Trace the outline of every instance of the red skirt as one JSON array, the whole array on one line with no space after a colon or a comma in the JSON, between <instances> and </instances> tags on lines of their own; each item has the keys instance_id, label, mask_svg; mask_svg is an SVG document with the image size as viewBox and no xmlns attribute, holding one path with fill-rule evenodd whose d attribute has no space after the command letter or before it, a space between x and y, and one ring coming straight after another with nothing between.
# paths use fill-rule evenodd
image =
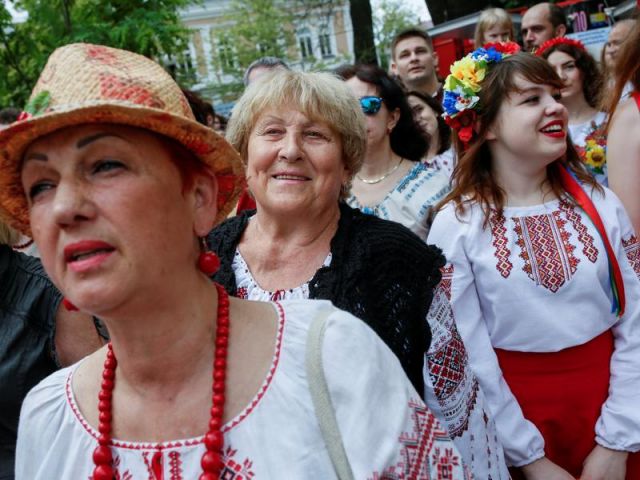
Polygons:
<instances>
[{"instance_id":1,"label":"red skirt","mask_svg":"<svg viewBox=\"0 0 640 480\"><path fill-rule=\"evenodd\" d=\"M525 417L539 429L545 441L545 454L547 458L565 469L577 478L581 474L583 462L595 446L595 425L608 394L610 374L610 362L613 351L613 335L609 330L585 344L550 353L519 352L495 349L505 379L523 411ZM627 465L627 480L640 480L640 455L630 455ZM522 478L515 472L514 478Z\"/></svg>"}]
</instances>

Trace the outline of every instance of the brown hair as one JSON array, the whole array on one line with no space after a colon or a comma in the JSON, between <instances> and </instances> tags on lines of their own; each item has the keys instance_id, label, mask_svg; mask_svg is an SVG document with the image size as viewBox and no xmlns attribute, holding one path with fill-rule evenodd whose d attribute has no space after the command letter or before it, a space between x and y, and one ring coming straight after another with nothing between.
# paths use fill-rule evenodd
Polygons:
<instances>
[{"instance_id":1,"label":"brown hair","mask_svg":"<svg viewBox=\"0 0 640 480\"><path fill-rule=\"evenodd\" d=\"M603 76L599 69L595 60L587 51L576 46L564 43L559 43L543 51L541 57L547 59L554 52L558 51L566 54L574 59L576 66L582 74L582 85L584 98L590 106L596 108L598 105L602 91L603 83Z\"/></svg>"},{"instance_id":2,"label":"brown hair","mask_svg":"<svg viewBox=\"0 0 640 480\"><path fill-rule=\"evenodd\" d=\"M465 151L459 136L454 133L454 140L459 159L453 173L453 189L440 204L439 208L451 201L456 204L456 214L462 214L467 204L476 202L480 204L485 217L484 223L486 227L492 209L502 215L505 199L505 193L496 180L492 171L492 157L486 141L487 130L495 121L504 100L510 93L518 91L514 80L517 74L534 83L551 86L559 90L563 87L563 83L554 70L545 60L526 53L519 53L506 58L499 63L492 66L482 83L482 87L478 94L480 99L476 108L479 121L479 130ZM563 156L547 166L547 177L552 191L558 198L564 193L558 170L559 164L565 165L575 174L579 181L586 183L598 189L596 182L585 170L573 145L567 136L567 151Z\"/></svg>"},{"instance_id":3,"label":"brown hair","mask_svg":"<svg viewBox=\"0 0 640 480\"><path fill-rule=\"evenodd\" d=\"M640 91L640 17L639 15L628 37L623 44L618 54L618 58L616 62L614 73L617 80L608 107L609 119L609 123L620 99L626 83L631 82L635 91Z\"/></svg>"},{"instance_id":4,"label":"brown hair","mask_svg":"<svg viewBox=\"0 0 640 480\"><path fill-rule=\"evenodd\" d=\"M395 50L399 42L408 38L417 37L424 39L430 51L432 52L434 51L432 39L427 32L417 27L413 27L402 31L393 38L390 48L391 58L395 61Z\"/></svg>"}]
</instances>

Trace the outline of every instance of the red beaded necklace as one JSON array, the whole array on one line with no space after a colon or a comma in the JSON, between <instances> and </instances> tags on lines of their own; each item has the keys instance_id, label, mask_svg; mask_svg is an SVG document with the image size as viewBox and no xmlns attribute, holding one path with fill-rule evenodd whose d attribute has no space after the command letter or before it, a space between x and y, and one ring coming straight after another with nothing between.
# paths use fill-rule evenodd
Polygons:
<instances>
[{"instance_id":1,"label":"red beaded necklace","mask_svg":"<svg viewBox=\"0 0 640 480\"><path fill-rule=\"evenodd\" d=\"M228 296L223 287L216 283L218 298L217 321L214 360L211 415L207 432L204 437L204 442L206 450L201 460L203 471L198 480L217 480L224 466L223 457L223 449L224 439L221 431L225 400L225 389L228 341L229 335L229 301ZM117 361L109 342L103 373L98 407L99 413L99 432L98 445L93 453L93 460L95 467L93 474L93 480L114 480L115 476L111 448L112 395L115 382L115 373Z\"/></svg>"}]
</instances>

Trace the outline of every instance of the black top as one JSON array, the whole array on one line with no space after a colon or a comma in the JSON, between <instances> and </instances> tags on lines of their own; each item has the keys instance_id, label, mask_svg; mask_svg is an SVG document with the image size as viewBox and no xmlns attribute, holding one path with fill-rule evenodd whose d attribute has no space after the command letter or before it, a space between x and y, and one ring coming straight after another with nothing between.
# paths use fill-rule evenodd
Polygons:
<instances>
[{"instance_id":1,"label":"black top","mask_svg":"<svg viewBox=\"0 0 640 480\"><path fill-rule=\"evenodd\" d=\"M436 247L427 245L409 230L400 224L364 214L341 203L339 225L330 247L332 256L331 265L319 269L309 283L310 299L328 299L336 306L365 321L381 338L398 357L407 375L420 395L424 395L423 367L424 357L431 342L431 334L426 318L433 296L433 290L441 278L440 269L445 263L444 257ZM253 210L245 212L224 222L208 235L208 244L220 256L221 265L213 279L223 285L231 295L235 295L237 286L232 264L236 249Z\"/></svg>"},{"instance_id":2,"label":"black top","mask_svg":"<svg viewBox=\"0 0 640 480\"><path fill-rule=\"evenodd\" d=\"M0 480L14 480L14 461L19 413L22 402L29 390L47 376L59 368L54 351L55 315L61 299L61 295L48 279L38 259L14 251L8 246L0 245Z\"/></svg>"}]
</instances>

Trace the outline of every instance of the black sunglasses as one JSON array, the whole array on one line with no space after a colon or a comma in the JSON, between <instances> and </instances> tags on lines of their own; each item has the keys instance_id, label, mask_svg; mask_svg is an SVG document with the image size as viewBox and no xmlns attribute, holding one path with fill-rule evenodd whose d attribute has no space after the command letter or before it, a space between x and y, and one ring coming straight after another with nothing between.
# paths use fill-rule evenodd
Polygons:
<instances>
[{"instance_id":1,"label":"black sunglasses","mask_svg":"<svg viewBox=\"0 0 640 480\"><path fill-rule=\"evenodd\" d=\"M359 98L359 100L362 110L365 115L374 115L379 112L381 108L383 100L381 97L375 96L366 96Z\"/></svg>"}]
</instances>

